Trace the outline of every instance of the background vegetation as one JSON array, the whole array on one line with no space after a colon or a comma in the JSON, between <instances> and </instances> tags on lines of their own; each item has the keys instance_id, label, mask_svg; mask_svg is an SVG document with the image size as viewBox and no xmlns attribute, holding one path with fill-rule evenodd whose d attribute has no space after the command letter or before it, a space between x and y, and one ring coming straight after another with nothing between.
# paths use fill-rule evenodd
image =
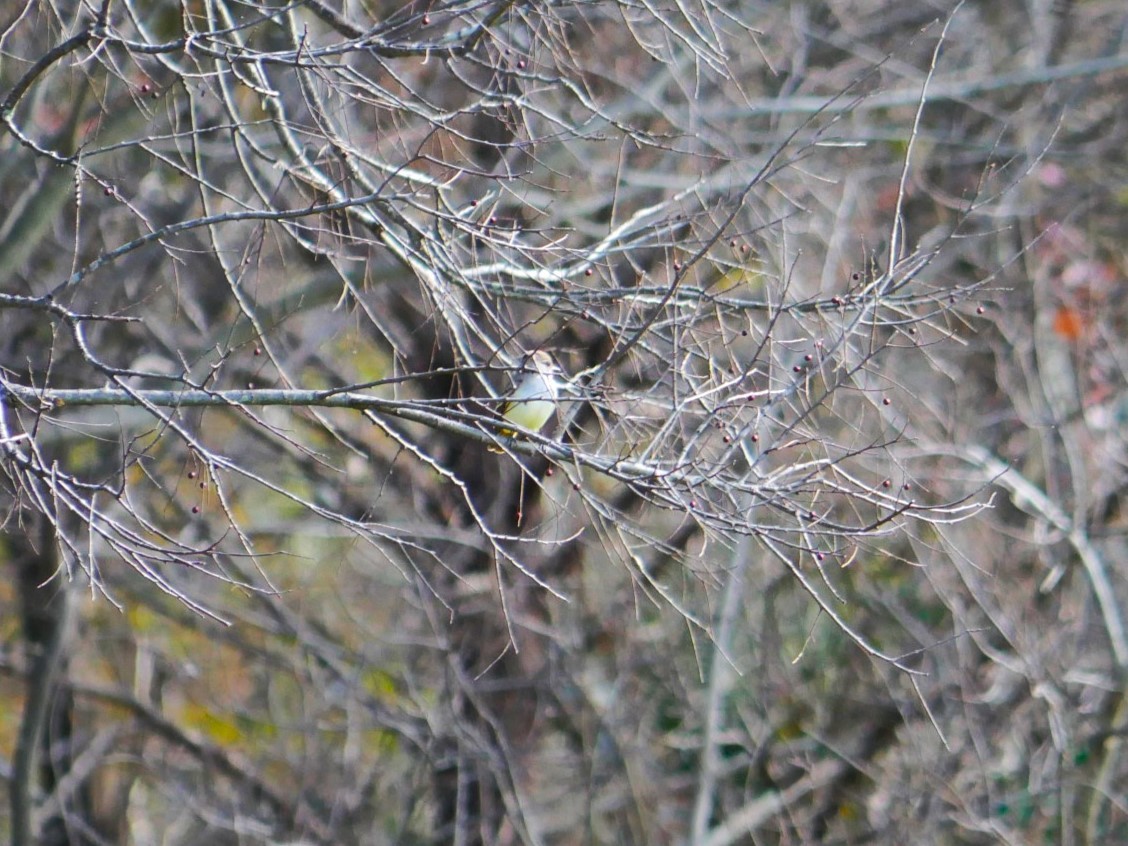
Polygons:
<instances>
[{"instance_id":1,"label":"background vegetation","mask_svg":"<svg viewBox=\"0 0 1128 846\"><path fill-rule=\"evenodd\" d=\"M1125 287L1126 15L1119 2L580 2L156 2L0 3L0 514L0 636L0 773L11 797L0 827L14 844L348 843L1107 843L1128 841L1124 510L1128 398ZM495 406L532 350L549 349L575 382L540 437L499 439Z\"/></svg>"}]
</instances>

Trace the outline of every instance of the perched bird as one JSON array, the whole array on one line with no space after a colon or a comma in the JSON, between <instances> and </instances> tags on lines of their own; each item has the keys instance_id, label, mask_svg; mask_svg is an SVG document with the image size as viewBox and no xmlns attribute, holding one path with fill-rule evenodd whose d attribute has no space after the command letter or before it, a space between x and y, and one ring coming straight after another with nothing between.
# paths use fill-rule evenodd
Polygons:
<instances>
[{"instance_id":1,"label":"perched bird","mask_svg":"<svg viewBox=\"0 0 1128 846\"><path fill-rule=\"evenodd\" d=\"M537 432L546 424L554 412L559 395L566 382L563 372L547 351L540 350L533 353L524 366L525 373L510 396L500 409L504 419L526 430ZM512 437L518 434L516 430L503 428L498 433L505 437ZM503 452L499 446L490 446L492 452Z\"/></svg>"}]
</instances>

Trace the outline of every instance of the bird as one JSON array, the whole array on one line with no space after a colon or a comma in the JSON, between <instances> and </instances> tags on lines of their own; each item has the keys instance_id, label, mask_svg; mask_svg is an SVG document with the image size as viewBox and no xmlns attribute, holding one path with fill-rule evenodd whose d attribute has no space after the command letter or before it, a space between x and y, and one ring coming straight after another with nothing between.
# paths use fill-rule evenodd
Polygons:
<instances>
[{"instance_id":1,"label":"bird","mask_svg":"<svg viewBox=\"0 0 1128 846\"><path fill-rule=\"evenodd\" d=\"M555 410L559 395L567 380L562 370L547 351L539 350L531 355L522 369L526 372L500 410L502 418L526 430L537 432L547 423ZM498 433L504 437L513 437L519 433L514 429L502 428ZM500 453L504 450L497 445L489 447L491 451Z\"/></svg>"}]
</instances>

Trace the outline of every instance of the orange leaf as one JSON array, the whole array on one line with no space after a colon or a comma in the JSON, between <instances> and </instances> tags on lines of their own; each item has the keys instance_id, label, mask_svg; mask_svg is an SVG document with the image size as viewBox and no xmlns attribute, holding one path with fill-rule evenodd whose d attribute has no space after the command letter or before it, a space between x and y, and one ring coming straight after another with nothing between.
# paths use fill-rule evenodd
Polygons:
<instances>
[{"instance_id":1,"label":"orange leaf","mask_svg":"<svg viewBox=\"0 0 1128 846\"><path fill-rule=\"evenodd\" d=\"M1054 331L1061 337L1074 342L1080 338L1084 328L1084 321L1081 315L1074 309L1064 306L1059 306L1056 311L1053 322Z\"/></svg>"}]
</instances>

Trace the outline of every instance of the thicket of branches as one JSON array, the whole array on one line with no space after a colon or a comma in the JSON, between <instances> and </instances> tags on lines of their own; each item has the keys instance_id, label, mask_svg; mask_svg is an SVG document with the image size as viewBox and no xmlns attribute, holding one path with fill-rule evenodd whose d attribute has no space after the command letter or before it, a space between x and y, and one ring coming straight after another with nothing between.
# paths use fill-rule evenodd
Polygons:
<instances>
[{"instance_id":1,"label":"thicket of branches","mask_svg":"<svg viewBox=\"0 0 1128 846\"><path fill-rule=\"evenodd\" d=\"M1122 227L1124 19L1116 4L611 3L210 3L27 4L4 10L0 95L6 212L0 232L0 415L9 649L3 652L9 832L14 843L564 843L1107 842L1126 835L1122 612L1125 372ZM548 349L574 380L540 435L505 438L497 409L528 353Z\"/></svg>"}]
</instances>

